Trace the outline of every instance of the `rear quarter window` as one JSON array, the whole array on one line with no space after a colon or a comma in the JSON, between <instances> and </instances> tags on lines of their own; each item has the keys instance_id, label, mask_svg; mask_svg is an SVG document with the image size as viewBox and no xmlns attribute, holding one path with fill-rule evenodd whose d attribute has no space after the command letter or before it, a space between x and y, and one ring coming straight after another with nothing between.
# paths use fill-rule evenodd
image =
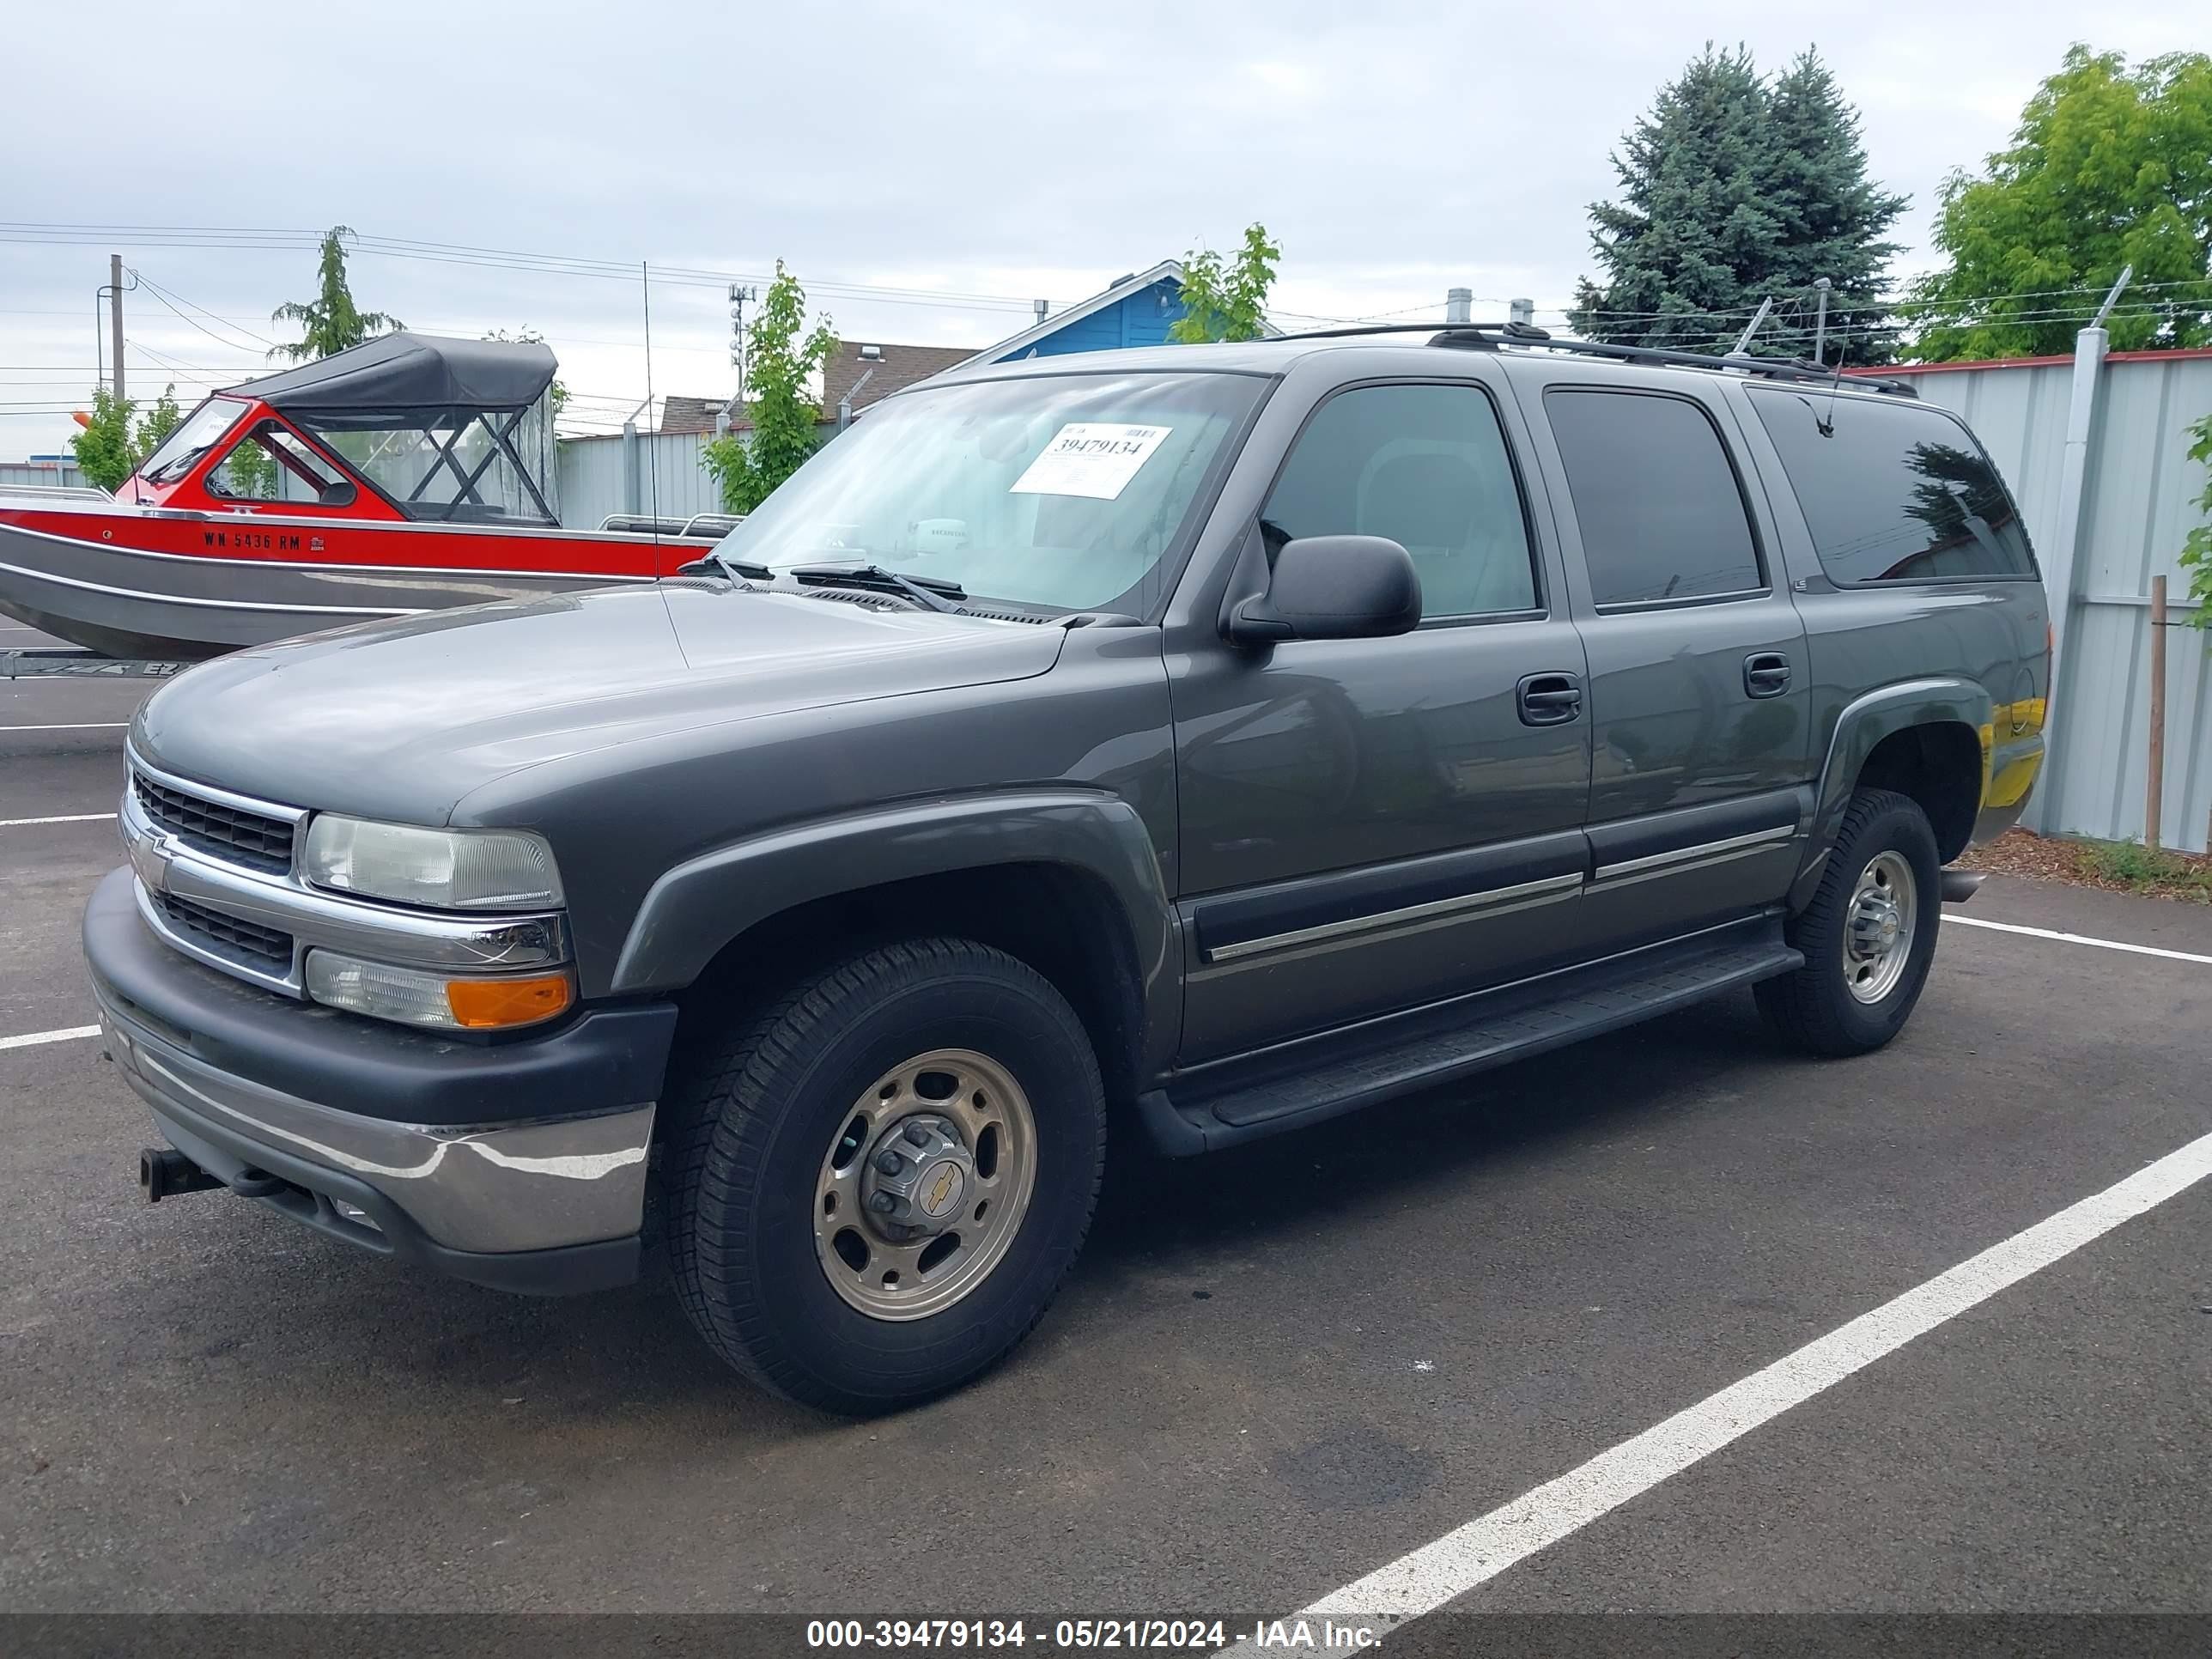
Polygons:
<instances>
[{"instance_id":1,"label":"rear quarter window","mask_svg":"<svg viewBox=\"0 0 2212 1659\"><path fill-rule=\"evenodd\" d=\"M1942 411L1902 400L1754 386L1749 399L1771 438L1806 519L1820 565L1832 580L1844 586L1894 581L2033 577L2036 573L2032 550L2015 506L1994 466L1966 428Z\"/></svg>"}]
</instances>

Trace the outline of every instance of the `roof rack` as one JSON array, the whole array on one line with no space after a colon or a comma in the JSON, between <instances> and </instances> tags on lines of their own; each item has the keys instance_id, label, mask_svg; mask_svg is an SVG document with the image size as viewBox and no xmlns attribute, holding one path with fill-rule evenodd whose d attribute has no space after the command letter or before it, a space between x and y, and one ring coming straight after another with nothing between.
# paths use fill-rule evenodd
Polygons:
<instances>
[{"instance_id":1,"label":"roof rack","mask_svg":"<svg viewBox=\"0 0 2212 1659\"><path fill-rule=\"evenodd\" d=\"M1501 324L1401 323L1358 325L1311 331L1282 337L1292 339L1346 337L1368 335L1425 332L1434 335L1431 345L1465 349L1495 350L1501 346L1560 351L1620 362L1715 371L1733 371L1763 379L1836 385L1845 378L1840 366L1826 367L1802 360L1759 357L1747 354L1709 354L1556 337L1533 325L1516 321ZM1848 377L1852 387L1917 398L1917 388L1903 380L1856 374Z\"/></svg>"}]
</instances>

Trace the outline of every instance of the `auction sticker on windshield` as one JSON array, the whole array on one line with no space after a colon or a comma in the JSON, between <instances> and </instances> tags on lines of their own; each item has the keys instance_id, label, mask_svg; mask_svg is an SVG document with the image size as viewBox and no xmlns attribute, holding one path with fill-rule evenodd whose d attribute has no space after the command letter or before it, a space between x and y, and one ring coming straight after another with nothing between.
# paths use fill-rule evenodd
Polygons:
<instances>
[{"instance_id":1,"label":"auction sticker on windshield","mask_svg":"<svg viewBox=\"0 0 2212 1659\"><path fill-rule=\"evenodd\" d=\"M1065 425L1010 488L1010 492L1080 496L1107 500L1117 499L1141 466L1173 429L1166 426L1078 422Z\"/></svg>"}]
</instances>

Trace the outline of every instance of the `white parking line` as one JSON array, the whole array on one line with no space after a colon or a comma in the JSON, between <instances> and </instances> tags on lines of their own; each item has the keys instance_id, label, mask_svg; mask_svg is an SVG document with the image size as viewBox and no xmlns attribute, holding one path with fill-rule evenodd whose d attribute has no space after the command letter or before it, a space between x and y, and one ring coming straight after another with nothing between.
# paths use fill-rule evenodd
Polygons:
<instances>
[{"instance_id":1,"label":"white parking line","mask_svg":"<svg viewBox=\"0 0 2212 1659\"><path fill-rule=\"evenodd\" d=\"M113 820L117 815L112 811L107 812L33 817L0 820L0 828L18 827Z\"/></svg>"},{"instance_id":2,"label":"white parking line","mask_svg":"<svg viewBox=\"0 0 2212 1659\"><path fill-rule=\"evenodd\" d=\"M94 1024L0 1037L0 1050L3 1050L91 1037L99 1035L100 1026Z\"/></svg>"},{"instance_id":3,"label":"white parking line","mask_svg":"<svg viewBox=\"0 0 2212 1659\"><path fill-rule=\"evenodd\" d=\"M1550 1481L1311 1603L1291 1619L1401 1622L1432 1612L1919 1337L2212 1175L2212 1133L2159 1159L2116 1184L2003 1241Z\"/></svg>"},{"instance_id":4,"label":"white parking line","mask_svg":"<svg viewBox=\"0 0 2212 1659\"><path fill-rule=\"evenodd\" d=\"M107 722L17 725L0 725L0 733L13 732L39 732L103 729L125 729L130 725L128 721Z\"/></svg>"},{"instance_id":5,"label":"white parking line","mask_svg":"<svg viewBox=\"0 0 2212 1659\"><path fill-rule=\"evenodd\" d=\"M1947 924L1966 926L2157 957L2212 964L2212 956L2112 940L2033 927L1963 916L1945 912L1942 920Z\"/></svg>"}]
</instances>

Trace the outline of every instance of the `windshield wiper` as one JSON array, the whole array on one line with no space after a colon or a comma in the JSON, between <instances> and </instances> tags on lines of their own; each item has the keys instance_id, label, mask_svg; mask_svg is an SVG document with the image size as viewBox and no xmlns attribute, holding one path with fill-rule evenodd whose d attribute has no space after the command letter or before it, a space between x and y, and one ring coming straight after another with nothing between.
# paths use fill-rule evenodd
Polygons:
<instances>
[{"instance_id":1,"label":"windshield wiper","mask_svg":"<svg viewBox=\"0 0 2212 1659\"><path fill-rule=\"evenodd\" d=\"M907 575L872 563L850 566L832 564L792 566L783 573L803 585L847 586L869 591L897 592L932 611L964 614L963 605L954 602L967 598L964 589L958 582L943 578Z\"/></svg>"},{"instance_id":2,"label":"windshield wiper","mask_svg":"<svg viewBox=\"0 0 2212 1659\"><path fill-rule=\"evenodd\" d=\"M680 577L726 575L738 579L740 582L771 580L774 573L767 567L726 558L711 550L701 557L678 566L673 574Z\"/></svg>"}]
</instances>

